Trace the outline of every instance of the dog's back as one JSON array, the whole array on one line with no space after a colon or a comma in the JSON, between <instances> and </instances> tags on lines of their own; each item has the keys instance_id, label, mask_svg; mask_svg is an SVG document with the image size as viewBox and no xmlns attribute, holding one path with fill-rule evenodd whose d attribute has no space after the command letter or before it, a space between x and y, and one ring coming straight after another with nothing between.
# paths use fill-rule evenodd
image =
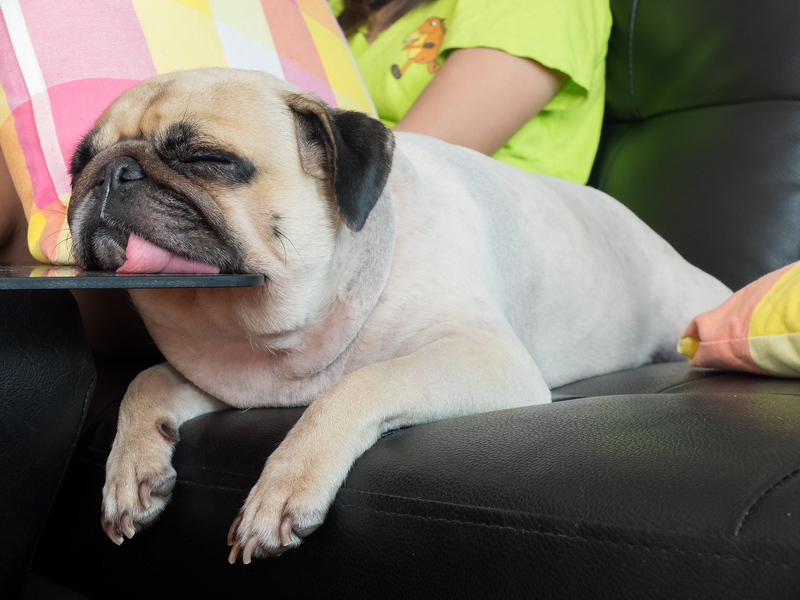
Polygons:
<instances>
[{"instance_id":1,"label":"dog's back","mask_svg":"<svg viewBox=\"0 0 800 600\"><path fill-rule=\"evenodd\" d=\"M420 321L461 318L483 321L504 317L539 365L550 388L597 374L631 368L656 360L675 360L678 336L696 314L715 308L732 293L723 284L684 261L665 241L617 201L597 190L549 177L532 175L474 152L414 134L399 134L391 187L398 228L393 269L384 294L415 313Z\"/></svg>"}]
</instances>

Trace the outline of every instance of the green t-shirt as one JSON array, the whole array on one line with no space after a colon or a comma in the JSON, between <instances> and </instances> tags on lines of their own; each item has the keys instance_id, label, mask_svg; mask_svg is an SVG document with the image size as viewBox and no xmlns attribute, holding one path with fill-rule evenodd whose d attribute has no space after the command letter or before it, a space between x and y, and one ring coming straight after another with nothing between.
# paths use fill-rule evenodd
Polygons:
<instances>
[{"instance_id":1,"label":"green t-shirt","mask_svg":"<svg viewBox=\"0 0 800 600\"><path fill-rule=\"evenodd\" d=\"M581 183L587 181L598 144L604 106L606 49L611 25L611 16L608 0L434 0L405 15L368 45L365 37L366 25L349 37L349 44L380 117L389 128L402 118L451 51L458 48L487 47L500 49L517 56L530 58L567 75L569 79L544 108L518 131L493 157L531 172L548 174ZM337 16L343 8L342 0L328 0Z\"/></svg>"}]
</instances>

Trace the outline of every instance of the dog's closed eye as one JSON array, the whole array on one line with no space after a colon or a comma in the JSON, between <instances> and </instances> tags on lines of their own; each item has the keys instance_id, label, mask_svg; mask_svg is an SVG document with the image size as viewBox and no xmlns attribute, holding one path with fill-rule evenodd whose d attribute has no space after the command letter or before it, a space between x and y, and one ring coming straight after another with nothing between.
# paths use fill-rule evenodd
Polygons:
<instances>
[{"instance_id":1,"label":"dog's closed eye","mask_svg":"<svg viewBox=\"0 0 800 600\"><path fill-rule=\"evenodd\" d=\"M256 172L256 168L250 161L232 153L219 149L215 149L210 153L193 154L175 157L162 156L162 160L172 169L186 176L212 179L221 183L232 185L246 184L252 180Z\"/></svg>"},{"instance_id":2,"label":"dog's closed eye","mask_svg":"<svg viewBox=\"0 0 800 600\"><path fill-rule=\"evenodd\" d=\"M211 179L228 185L246 184L253 179L256 169L252 162L226 149L205 142L196 125L184 121L172 125L154 140L158 156L172 169L186 176Z\"/></svg>"},{"instance_id":3,"label":"dog's closed eye","mask_svg":"<svg viewBox=\"0 0 800 600\"><path fill-rule=\"evenodd\" d=\"M176 159L185 164L202 163L209 163L230 164L234 161L230 158L222 156L204 155L199 155L195 156L192 156Z\"/></svg>"}]
</instances>

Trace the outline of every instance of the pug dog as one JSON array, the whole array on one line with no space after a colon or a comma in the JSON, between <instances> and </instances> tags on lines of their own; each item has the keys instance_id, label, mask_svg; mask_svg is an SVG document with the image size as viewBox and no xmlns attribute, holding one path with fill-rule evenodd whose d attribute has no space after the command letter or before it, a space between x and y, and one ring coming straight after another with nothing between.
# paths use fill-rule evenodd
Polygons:
<instances>
[{"instance_id":1,"label":"pug dog","mask_svg":"<svg viewBox=\"0 0 800 600\"><path fill-rule=\"evenodd\" d=\"M281 554L319 526L353 462L388 430L461 415L550 402L550 389L580 379L676 358L677 337L695 315L716 307L732 294L722 283L687 263L662 239L621 204L597 190L545 176L532 175L478 153L421 135L390 132L378 121L360 113L336 109L268 74L230 69L202 69L157 76L126 91L104 113L79 145L72 161L73 193L68 213L75 257L81 267L119 272L262 273L266 282L258 288L130 290L132 299L167 362L140 373L130 385L121 406L117 434L107 463L101 525L117 545L151 522L165 507L177 475L170 462L182 423L198 415L228 408L308 406L304 413L268 461L229 531L230 561Z\"/></svg>"}]
</instances>

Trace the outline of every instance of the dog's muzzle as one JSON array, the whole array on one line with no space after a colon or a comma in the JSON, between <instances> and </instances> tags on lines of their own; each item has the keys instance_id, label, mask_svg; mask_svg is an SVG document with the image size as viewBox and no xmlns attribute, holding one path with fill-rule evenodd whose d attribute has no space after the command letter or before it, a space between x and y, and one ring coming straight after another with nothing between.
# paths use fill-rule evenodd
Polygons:
<instances>
[{"instance_id":1,"label":"dog's muzzle","mask_svg":"<svg viewBox=\"0 0 800 600\"><path fill-rule=\"evenodd\" d=\"M242 270L242 251L219 208L210 198L205 191L186 177L170 169L143 140L125 140L98 154L80 174L74 184L68 215L76 262L85 269L117 270L127 265L129 272L232 272ZM159 255L158 259L129 261L128 251L132 248L141 255ZM163 271L170 259L173 267L181 270Z\"/></svg>"}]
</instances>

